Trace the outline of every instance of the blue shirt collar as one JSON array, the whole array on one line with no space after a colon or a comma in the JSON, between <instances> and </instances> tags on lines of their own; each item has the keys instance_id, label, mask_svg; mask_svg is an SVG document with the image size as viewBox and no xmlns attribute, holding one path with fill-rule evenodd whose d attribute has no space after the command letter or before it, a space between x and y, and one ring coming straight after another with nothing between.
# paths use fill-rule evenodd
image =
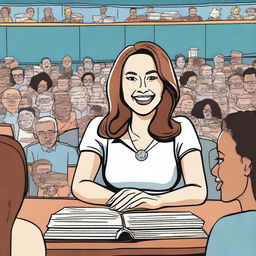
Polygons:
<instances>
[{"instance_id":1,"label":"blue shirt collar","mask_svg":"<svg viewBox=\"0 0 256 256\"><path fill-rule=\"evenodd\" d=\"M53 145L54 146L49 149L52 149L52 151L56 151L56 147L58 146L58 142L57 142ZM41 146L41 147L44 152L48 152L49 148L46 147L42 145Z\"/></svg>"}]
</instances>

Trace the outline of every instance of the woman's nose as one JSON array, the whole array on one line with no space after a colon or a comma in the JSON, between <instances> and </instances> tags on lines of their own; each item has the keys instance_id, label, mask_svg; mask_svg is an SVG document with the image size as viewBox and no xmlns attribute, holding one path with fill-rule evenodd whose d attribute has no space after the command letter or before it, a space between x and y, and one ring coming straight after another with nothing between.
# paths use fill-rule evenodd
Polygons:
<instances>
[{"instance_id":1,"label":"woman's nose","mask_svg":"<svg viewBox=\"0 0 256 256\"><path fill-rule=\"evenodd\" d=\"M211 174L216 177L217 177L218 169L218 164L216 164L211 170Z\"/></svg>"}]
</instances>

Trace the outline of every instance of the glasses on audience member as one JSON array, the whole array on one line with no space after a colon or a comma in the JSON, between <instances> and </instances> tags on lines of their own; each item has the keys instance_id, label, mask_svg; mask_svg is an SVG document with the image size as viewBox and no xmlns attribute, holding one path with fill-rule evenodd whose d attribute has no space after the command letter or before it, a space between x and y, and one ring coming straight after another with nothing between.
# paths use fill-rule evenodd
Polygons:
<instances>
[{"instance_id":1,"label":"glasses on audience member","mask_svg":"<svg viewBox=\"0 0 256 256\"><path fill-rule=\"evenodd\" d=\"M47 135L51 137L55 135L57 132L58 131L50 130L46 132L44 131L39 131L38 134L40 137L45 137Z\"/></svg>"},{"instance_id":2,"label":"glasses on audience member","mask_svg":"<svg viewBox=\"0 0 256 256\"><path fill-rule=\"evenodd\" d=\"M13 74L13 76L12 74L13 78L22 78L23 76L23 74Z\"/></svg>"}]
</instances>

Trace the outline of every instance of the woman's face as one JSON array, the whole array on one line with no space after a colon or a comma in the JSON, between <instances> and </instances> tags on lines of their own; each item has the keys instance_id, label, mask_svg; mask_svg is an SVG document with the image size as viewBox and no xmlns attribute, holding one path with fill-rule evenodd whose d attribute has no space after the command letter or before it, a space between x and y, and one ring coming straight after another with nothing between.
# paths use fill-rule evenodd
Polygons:
<instances>
[{"instance_id":1,"label":"woman's face","mask_svg":"<svg viewBox=\"0 0 256 256\"><path fill-rule=\"evenodd\" d=\"M210 105L208 103L203 109L203 115L206 120L208 120L212 118L212 110Z\"/></svg>"},{"instance_id":2,"label":"woman's face","mask_svg":"<svg viewBox=\"0 0 256 256\"><path fill-rule=\"evenodd\" d=\"M211 170L212 174L216 177L217 187L216 189L221 191L221 199L226 202L231 201L237 199L242 195L246 188L248 180L248 176L245 175L245 161L236 151L236 143L228 132L222 131L219 137L218 142L218 159L217 157L218 162L215 167Z\"/></svg>"},{"instance_id":3,"label":"woman's face","mask_svg":"<svg viewBox=\"0 0 256 256\"><path fill-rule=\"evenodd\" d=\"M43 93L41 92L47 91L47 82L43 80L41 80L38 85L38 93Z\"/></svg>"},{"instance_id":4,"label":"woman's face","mask_svg":"<svg viewBox=\"0 0 256 256\"><path fill-rule=\"evenodd\" d=\"M133 111L140 115L146 115L150 113L155 110L158 104L160 103L163 91L163 83L160 78L157 72L156 66L152 57L146 54L136 54L129 57L126 62L123 69L122 80L122 90L125 101L131 109Z\"/></svg>"},{"instance_id":5,"label":"woman's face","mask_svg":"<svg viewBox=\"0 0 256 256\"><path fill-rule=\"evenodd\" d=\"M184 57L180 56L182 57L177 58L176 62L176 66L180 68L184 68L185 66L185 61Z\"/></svg>"}]
</instances>

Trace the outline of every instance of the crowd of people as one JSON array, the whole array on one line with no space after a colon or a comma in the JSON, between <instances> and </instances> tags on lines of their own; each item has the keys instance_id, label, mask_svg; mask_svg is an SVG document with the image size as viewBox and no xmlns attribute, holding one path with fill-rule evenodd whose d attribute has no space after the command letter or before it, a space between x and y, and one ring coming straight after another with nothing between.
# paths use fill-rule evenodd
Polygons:
<instances>
[{"instance_id":1,"label":"crowd of people","mask_svg":"<svg viewBox=\"0 0 256 256\"><path fill-rule=\"evenodd\" d=\"M137 8L133 7L129 9L129 16L123 22L136 22L159 21L179 21L192 22L206 20L210 21L227 20L256 20L256 7L248 7L245 11L243 14L239 6L233 6L230 10L230 14L226 17L222 17L222 8L218 7L212 7L207 18L200 16L197 11L197 7L188 7L188 14L184 16L181 15L179 11L170 11L168 10L160 12L156 12L154 6L149 6L145 8L145 14L141 15L137 14ZM79 13L73 11L71 7L65 7L63 15L64 19L59 20L54 16L53 8L47 7L43 9L43 16L40 20L35 18L35 9L31 7L27 8L25 13L20 13L12 15L11 7L7 6L3 6L0 10L0 23L21 22L29 23L32 22L55 23L57 22L62 23L83 23L85 18L83 14ZM92 22L99 23L109 23L117 21L117 17L107 15L108 7L104 5L99 7L99 13L92 16Z\"/></svg>"},{"instance_id":2,"label":"crowd of people","mask_svg":"<svg viewBox=\"0 0 256 256\"><path fill-rule=\"evenodd\" d=\"M89 57L85 57L82 63L74 70L71 56L64 56L61 65L54 64L49 57L43 58L39 64L34 66L20 66L18 60L12 57L7 57L0 62L0 123L10 124L13 130L14 136L25 149L27 161L30 165L29 196L70 196L70 189L67 183L68 166L75 166L78 158L78 152L75 144L60 140L61 135L76 136L80 140L89 122L96 116L104 116L108 111L106 92L106 83L113 63L96 63ZM186 57L181 54L177 54L173 62L174 67L180 86L181 96L173 116L183 115L188 117L193 123L200 138L216 141L221 128L220 123L228 114L242 110L256 110L256 59L250 64L244 64L242 52L232 51L231 56L228 60L220 53L213 58L213 65L207 64L205 59L197 57Z\"/></svg>"}]
</instances>

